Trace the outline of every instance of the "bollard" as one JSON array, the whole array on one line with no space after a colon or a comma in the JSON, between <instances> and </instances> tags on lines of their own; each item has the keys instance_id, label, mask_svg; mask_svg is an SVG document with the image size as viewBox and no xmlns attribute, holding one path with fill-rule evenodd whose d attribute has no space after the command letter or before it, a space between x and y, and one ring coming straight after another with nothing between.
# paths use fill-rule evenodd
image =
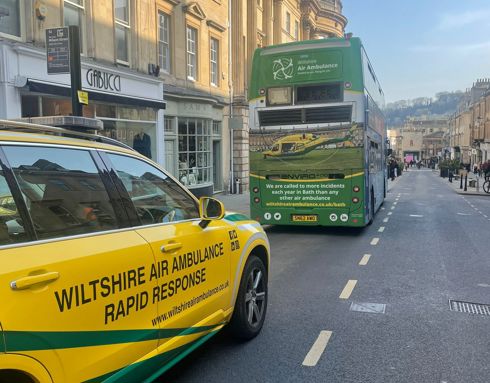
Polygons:
<instances>
[{"instance_id":1,"label":"bollard","mask_svg":"<svg viewBox=\"0 0 490 383\"><path fill-rule=\"evenodd\" d=\"M463 189L463 176L461 172L460 175L460 189Z\"/></svg>"},{"instance_id":2,"label":"bollard","mask_svg":"<svg viewBox=\"0 0 490 383\"><path fill-rule=\"evenodd\" d=\"M467 191L467 173L464 178L465 178L464 187L464 191Z\"/></svg>"},{"instance_id":3,"label":"bollard","mask_svg":"<svg viewBox=\"0 0 490 383\"><path fill-rule=\"evenodd\" d=\"M476 182L476 186L475 184L476 188L476 192L479 192L479 178L477 175Z\"/></svg>"},{"instance_id":4,"label":"bollard","mask_svg":"<svg viewBox=\"0 0 490 383\"><path fill-rule=\"evenodd\" d=\"M448 174L449 182L452 183L453 175L453 174L450 170Z\"/></svg>"}]
</instances>

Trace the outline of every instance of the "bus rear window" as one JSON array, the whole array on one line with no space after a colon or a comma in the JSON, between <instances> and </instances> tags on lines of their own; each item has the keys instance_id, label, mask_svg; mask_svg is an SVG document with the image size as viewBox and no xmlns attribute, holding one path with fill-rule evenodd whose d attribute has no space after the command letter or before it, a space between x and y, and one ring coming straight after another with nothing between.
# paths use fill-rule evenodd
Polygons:
<instances>
[{"instance_id":1,"label":"bus rear window","mask_svg":"<svg viewBox=\"0 0 490 383\"><path fill-rule=\"evenodd\" d=\"M332 102L340 102L343 100L341 86L340 82L335 84L310 85L308 86L298 86L296 89L296 103L299 104L313 103Z\"/></svg>"}]
</instances>

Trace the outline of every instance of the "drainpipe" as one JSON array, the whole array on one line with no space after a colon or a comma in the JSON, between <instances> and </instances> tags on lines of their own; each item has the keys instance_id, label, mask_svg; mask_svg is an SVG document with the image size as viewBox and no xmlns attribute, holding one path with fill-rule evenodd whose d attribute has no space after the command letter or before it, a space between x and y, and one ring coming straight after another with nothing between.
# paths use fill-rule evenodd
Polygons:
<instances>
[{"instance_id":1,"label":"drainpipe","mask_svg":"<svg viewBox=\"0 0 490 383\"><path fill-rule=\"evenodd\" d=\"M230 113L229 119L230 143L230 171L229 188L230 194L233 194L234 174L234 169L233 171L234 164L233 157L234 137L233 130L230 125L230 123L233 118L233 102L234 92L233 88L232 55L232 4L233 0L228 0L228 46L229 50L228 59L228 75L229 97L229 115Z\"/></svg>"}]
</instances>

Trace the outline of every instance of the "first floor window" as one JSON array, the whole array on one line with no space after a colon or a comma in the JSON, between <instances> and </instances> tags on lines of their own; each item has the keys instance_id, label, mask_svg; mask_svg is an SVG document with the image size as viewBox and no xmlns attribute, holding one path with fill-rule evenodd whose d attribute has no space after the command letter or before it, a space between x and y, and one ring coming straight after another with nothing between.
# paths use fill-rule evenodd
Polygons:
<instances>
[{"instance_id":1,"label":"first floor window","mask_svg":"<svg viewBox=\"0 0 490 383\"><path fill-rule=\"evenodd\" d=\"M218 73L219 69L219 42L217 39L211 38L210 45L210 70L211 84L215 86L219 86L219 77Z\"/></svg>"},{"instance_id":2,"label":"first floor window","mask_svg":"<svg viewBox=\"0 0 490 383\"><path fill-rule=\"evenodd\" d=\"M118 61L125 63L129 63L129 53L130 33L131 29L130 18L130 0L115 0L115 29L116 51L116 57Z\"/></svg>"},{"instance_id":3,"label":"first floor window","mask_svg":"<svg viewBox=\"0 0 490 383\"><path fill-rule=\"evenodd\" d=\"M178 124L179 179L184 185L191 186L206 183L211 181L211 172L212 168L211 161L211 121L200 119L189 119L181 118Z\"/></svg>"},{"instance_id":4,"label":"first floor window","mask_svg":"<svg viewBox=\"0 0 490 383\"><path fill-rule=\"evenodd\" d=\"M159 64L161 69L166 72L170 72L170 27L169 29L170 20L169 16L163 12L159 12L158 15L159 24L158 28L159 28L158 34L159 38L158 46Z\"/></svg>"},{"instance_id":5,"label":"first floor window","mask_svg":"<svg viewBox=\"0 0 490 383\"><path fill-rule=\"evenodd\" d=\"M197 30L191 27L187 27L187 42L186 46L187 52L187 76L189 79L196 80L197 78Z\"/></svg>"},{"instance_id":6,"label":"first floor window","mask_svg":"<svg viewBox=\"0 0 490 383\"><path fill-rule=\"evenodd\" d=\"M20 0L2 0L0 3L0 34L4 34L13 36L17 37L21 37L21 22L20 13L21 15L20 6Z\"/></svg>"},{"instance_id":7,"label":"first floor window","mask_svg":"<svg viewBox=\"0 0 490 383\"><path fill-rule=\"evenodd\" d=\"M79 28L80 44L80 51L83 52L84 22L84 12L85 14L84 0L65 0L64 3L63 14L64 22L64 26L76 26Z\"/></svg>"}]
</instances>

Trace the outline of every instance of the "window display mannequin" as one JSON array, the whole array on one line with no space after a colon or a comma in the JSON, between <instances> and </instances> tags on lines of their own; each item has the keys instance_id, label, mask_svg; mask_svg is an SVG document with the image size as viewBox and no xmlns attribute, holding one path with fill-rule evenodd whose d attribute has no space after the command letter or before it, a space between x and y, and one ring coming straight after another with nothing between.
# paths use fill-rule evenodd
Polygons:
<instances>
[{"instance_id":1,"label":"window display mannequin","mask_svg":"<svg viewBox=\"0 0 490 383\"><path fill-rule=\"evenodd\" d=\"M133 149L151 159L151 139L149 135L143 132L145 131L141 130L140 131L140 132L133 136Z\"/></svg>"}]
</instances>

